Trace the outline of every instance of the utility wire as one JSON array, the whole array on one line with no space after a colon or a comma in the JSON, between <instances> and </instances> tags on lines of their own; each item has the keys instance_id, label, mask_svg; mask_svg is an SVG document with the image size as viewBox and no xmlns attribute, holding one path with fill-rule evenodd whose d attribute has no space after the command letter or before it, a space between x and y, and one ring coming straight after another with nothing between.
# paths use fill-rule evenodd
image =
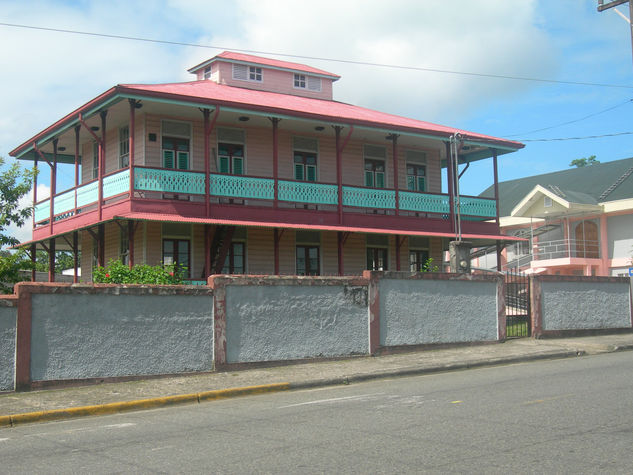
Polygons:
<instances>
[{"instance_id":1,"label":"utility wire","mask_svg":"<svg viewBox=\"0 0 633 475\"><path fill-rule=\"evenodd\" d=\"M528 139L518 140L521 142L540 142L559 141L580 140L589 139L593 139L611 137L627 135L632 135L633 132L622 132L618 133L597 135L578 137L557 138L543 139Z\"/></svg>"},{"instance_id":2,"label":"utility wire","mask_svg":"<svg viewBox=\"0 0 633 475\"><path fill-rule=\"evenodd\" d=\"M633 99L630 99L625 102L619 104L592 114L570 121L534 130L526 132L502 136L503 138L507 138L528 135L534 133L552 129L558 127L575 123L601 114L610 111L627 104L633 102Z\"/></svg>"},{"instance_id":3,"label":"utility wire","mask_svg":"<svg viewBox=\"0 0 633 475\"><path fill-rule=\"evenodd\" d=\"M511 80L573 85L589 86L611 88L633 89L633 86L575 81L569 81L530 77L512 76L506 75L447 70L442 69L379 63L300 55L287 54L275 52L233 48L216 45L207 45L129 36L100 33L29 25L0 22L0 26L73 34L118 39L163 44L220 50L228 50L242 53L271 55L297 59L304 59L376 67L438 73Z\"/></svg>"}]
</instances>

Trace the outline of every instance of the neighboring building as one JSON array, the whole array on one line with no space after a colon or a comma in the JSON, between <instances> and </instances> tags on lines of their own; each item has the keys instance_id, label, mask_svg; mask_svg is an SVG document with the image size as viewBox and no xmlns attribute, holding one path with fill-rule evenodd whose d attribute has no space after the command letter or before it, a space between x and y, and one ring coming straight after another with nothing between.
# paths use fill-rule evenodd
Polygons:
<instances>
[{"instance_id":1,"label":"neighboring building","mask_svg":"<svg viewBox=\"0 0 633 475\"><path fill-rule=\"evenodd\" d=\"M571 275L628 276L628 268L632 266L633 246L633 158L629 158L499 183L499 195L502 230L504 234L526 238L531 241L512 244L505 248L502 258L502 270L511 269L533 273ZM481 256L475 265L496 267L496 255L491 252ZM482 198L495 195L492 186L482 193Z\"/></svg>"},{"instance_id":2,"label":"neighboring building","mask_svg":"<svg viewBox=\"0 0 633 475\"><path fill-rule=\"evenodd\" d=\"M307 66L243 54L225 52L188 70L198 79L187 83L115 86L51 125L10 152L16 158L50 166L53 201L35 199L33 239L27 246L52 252L61 249L81 250L81 277L89 282L93 266L119 258L128 263L175 263L186 267L189 279L199 281L214 273L329 275L356 275L367 269L418 270L429 255L438 263L456 231L452 165L448 170L447 194L442 194L442 168L454 162L450 150L459 148L459 164L492 157L496 172L497 155L522 149L523 144L393 115L334 101L331 88L340 76ZM482 245L496 242L500 237L495 197L461 197L461 237ZM56 163L75 163L75 188L61 192L56 189ZM456 137L459 146L450 148L451 137ZM379 94L389 95L387 86Z\"/></svg>"}]
</instances>

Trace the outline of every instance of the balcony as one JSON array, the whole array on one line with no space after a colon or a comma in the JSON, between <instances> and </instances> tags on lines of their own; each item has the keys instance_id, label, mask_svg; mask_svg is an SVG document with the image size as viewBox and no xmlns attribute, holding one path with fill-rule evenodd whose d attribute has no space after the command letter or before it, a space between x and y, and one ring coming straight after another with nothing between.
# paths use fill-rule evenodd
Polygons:
<instances>
[{"instance_id":1,"label":"balcony","mask_svg":"<svg viewBox=\"0 0 633 475\"><path fill-rule=\"evenodd\" d=\"M547 261L546 266L564 266L572 264L572 260L601 259L599 241L591 240L562 239L535 243L532 249L532 253L518 254L515 253L514 258L508 261L505 268L515 268L519 269L527 267L539 267L539 261Z\"/></svg>"},{"instance_id":2,"label":"balcony","mask_svg":"<svg viewBox=\"0 0 633 475\"><path fill-rule=\"evenodd\" d=\"M376 226L385 223L385 218L409 220L410 225L414 223L411 218L425 218L442 222L450 226L450 195L343 185L297 181L249 176L212 173L209 177L209 199L212 210L211 217L232 218L250 216L261 219L262 208L270 210L268 216L281 223L290 222L302 213L304 221L314 219L310 214L319 213L324 224L342 224L338 215L339 206L346 216L362 214L366 218L354 221ZM124 169L103 177L102 207L107 207L126 202L127 211L153 212L191 217L206 217L205 173L145 167L134 167L132 178L129 169ZM99 181L95 180L55 195L51 214L51 199L40 200L34 207L35 230L49 226L52 217L54 226L97 210L99 198ZM495 232L486 221L494 219L496 215L496 200L462 195L460 199L462 219L467 223L483 225L488 230ZM84 224L94 224L99 221L92 219ZM417 219L412 229L418 227L421 220ZM130 184L134 188L130 194ZM60 226L69 230L70 226Z\"/></svg>"}]
</instances>

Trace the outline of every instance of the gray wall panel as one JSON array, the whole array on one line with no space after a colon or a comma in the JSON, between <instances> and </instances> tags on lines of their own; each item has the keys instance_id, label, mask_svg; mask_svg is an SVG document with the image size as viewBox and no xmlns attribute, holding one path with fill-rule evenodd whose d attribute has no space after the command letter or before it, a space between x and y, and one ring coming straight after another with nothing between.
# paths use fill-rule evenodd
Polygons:
<instances>
[{"instance_id":1,"label":"gray wall panel","mask_svg":"<svg viewBox=\"0 0 633 475\"><path fill-rule=\"evenodd\" d=\"M230 285L226 287L227 341L227 363L286 360L316 357L327 357L368 353L368 328L367 287L321 285L274 285L248 286Z\"/></svg>"},{"instance_id":2,"label":"gray wall panel","mask_svg":"<svg viewBox=\"0 0 633 475\"><path fill-rule=\"evenodd\" d=\"M381 345L386 346L463 342L493 341L498 339L497 287L493 282L464 281L454 280L416 280L384 279L380 282L380 318Z\"/></svg>"},{"instance_id":3,"label":"gray wall panel","mask_svg":"<svg viewBox=\"0 0 633 475\"><path fill-rule=\"evenodd\" d=\"M14 389L16 331L17 307L0 306L0 391L9 391Z\"/></svg>"}]
</instances>

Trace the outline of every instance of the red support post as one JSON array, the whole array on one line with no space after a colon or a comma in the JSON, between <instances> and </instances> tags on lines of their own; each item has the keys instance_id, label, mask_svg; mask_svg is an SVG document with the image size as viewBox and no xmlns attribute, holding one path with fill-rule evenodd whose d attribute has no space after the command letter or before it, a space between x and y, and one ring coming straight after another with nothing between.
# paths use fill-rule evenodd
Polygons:
<instances>
[{"instance_id":1,"label":"red support post","mask_svg":"<svg viewBox=\"0 0 633 475\"><path fill-rule=\"evenodd\" d=\"M343 234L342 230L337 232L338 252L338 275L343 277L344 273L344 266L343 243Z\"/></svg>"},{"instance_id":2,"label":"red support post","mask_svg":"<svg viewBox=\"0 0 633 475\"><path fill-rule=\"evenodd\" d=\"M401 259L400 255L401 251L401 244L400 235L396 234L395 236L396 246L396 271L400 271L401 269Z\"/></svg>"},{"instance_id":3,"label":"red support post","mask_svg":"<svg viewBox=\"0 0 633 475\"><path fill-rule=\"evenodd\" d=\"M101 130L102 128L101 139L99 145L99 153L98 176L98 220L101 221L103 216L102 212L103 200L103 177L105 168L106 152L106 120L107 110L100 111L101 121Z\"/></svg>"},{"instance_id":4,"label":"red support post","mask_svg":"<svg viewBox=\"0 0 633 475\"><path fill-rule=\"evenodd\" d=\"M392 148L394 175L395 204L395 213L397 217L399 214L399 184L398 163L397 144L398 134L389 134L392 141Z\"/></svg>"},{"instance_id":5,"label":"red support post","mask_svg":"<svg viewBox=\"0 0 633 475\"><path fill-rule=\"evenodd\" d=\"M498 227L500 225L500 221L499 198L499 191L498 170L498 166L497 153L496 149L492 149L493 155L493 162L494 184L494 189L496 212L496 223Z\"/></svg>"},{"instance_id":6,"label":"red support post","mask_svg":"<svg viewBox=\"0 0 633 475\"><path fill-rule=\"evenodd\" d=\"M274 275L279 275L280 271L279 266L279 232L278 228L274 228Z\"/></svg>"},{"instance_id":7,"label":"red support post","mask_svg":"<svg viewBox=\"0 0 633 475\"><path fill-rule=\"evenodd\" d=\"M271 118L272 123L273 127L272 129L273 141L273 167L274 189L274 208L278 208L278 124L280 120L279 118Z\"/></svg>"},{"instance_id":8,"label":"red support post","mask_svg":"<svg viewBox=\"0 0 633 475\"><path fill-rule=\"evenodd\" d=\"M450 142L445 142L447 162L447 177L448 185L449 205L450 213L451 231L455 233L455 210L454 189L453 166L451 148Z\"/></svg>"},{"instance_id":9,"label":"red support post","mask_svg":"<svg viewBox=\"0 0 633 475\"><path fill-rule=\"evenodd\" d=\"M31 259L32 264L31 277L31 281L34 282L36 281L36 252L37 252L36 248L36 244L32 243L30 247Z\"/></svg>"},{"instance_id":10,"label":"red support post","mask_svg":"<svg viewBox=\"0 0 633 475\"><path fill-rule=\"evenodd\" d=\"M79 159L80 135L81 125L77 125L75 128L75 144L74 167L74 184L75 188L74 197L74 209L77 210L77 189L79 186Z\"/></svg>"},{"instance_id":11,"label":"red support post","mask_svg":"<svg viewBox=\"0 0 633 475\"><path fill-rule=\"evenodd\" d=\"M74 269L73 276L73 283L78 283L78 270L79 266L78 257L78 231L74 231L73 234L73 271Z\"/></svg>"},{"instance_id":12,"label":"red support post","mask_svg":"<svg viewBox=\"0 0 633 475\"><path fill-rule=\"evenodd\" d=\"M54 231L54 199L56 192L56 180L57 158L57 151L58 139L53 139L53 163L50 167L50 198L49 202L50 206L49 226L50 234L52 235Z\"/></svg>"},{"instance_id":13,"label":"red support post","mask_svg":"<svg viewBox=\"0 0 633 475\"><path fill-rule=\"evenodd\" d=\"M339 218L338 221L339 225L343 225L343 220L342 179L342 152L340 144L340 133L343 127L339 126L334 126L335 134L336 158L336 165L338 193L338 214ZM341 266L339 263L339 275L343 274L340 272ZM339 235L339 247L341 241ZM340 258L340 251L339 253L339 260Z\"/></svg>"},{"instance_id":14,"label":"red support post","mask_svg":"<svg viewBox=\"0 0 633 475\"><path fill-rule=\"evenodd\" d=\"M132 269L134 265L134 249L135 231L136 227L134 221L128 219L128 238L129 242L128 247L128 253L129 251L128 260L129 268Z\"/></svg>"},{"instance_id":15,"label":"red support post","mask_svg":"<svg viewBox=\"0 0 633 475\"><path fill-rule=\"evenodd\" d=\"M55 254L56 251L55 246L55 238L51 238L49 241L48 252L49 256L49 260L48 281L51 282L55 282L55 267L56 263Z\"/></svg>"},{"instance_id":16,"label":"red support post","mask_svg":"<svg viewBox=\"0 0 633 475\"><path fill-rule=\"evenodd\" d=\"M128 154L129 180L129 196L130 202L134 197L134 173L135 151L135 111L137 107L138 102L133 99L129 99L130 109L129 134L128 135L129 150Z\"/></svg>"}]
</instances>

